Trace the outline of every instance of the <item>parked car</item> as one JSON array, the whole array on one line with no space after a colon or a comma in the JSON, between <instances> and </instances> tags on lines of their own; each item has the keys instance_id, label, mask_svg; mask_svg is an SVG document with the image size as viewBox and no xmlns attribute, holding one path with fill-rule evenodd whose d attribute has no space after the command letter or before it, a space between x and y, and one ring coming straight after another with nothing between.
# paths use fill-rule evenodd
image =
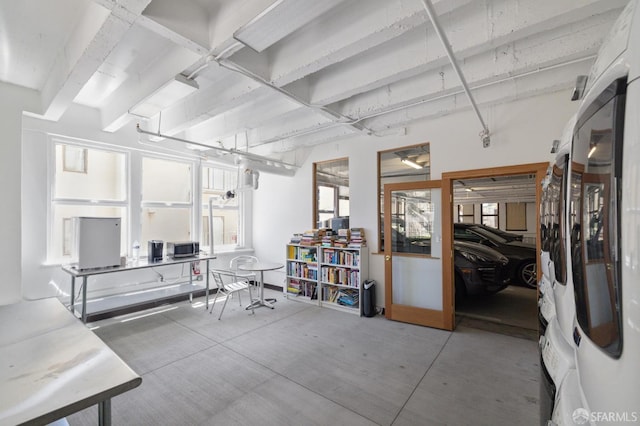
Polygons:
<instances>
[{"instance_id":1,"label":"parked car","mask_svg":"<svg viewBox=\"0 0 640 426\"><path fill-rule=\"evenodd\" d=\"M536 246L517 241L508 241L499 235L488 230L481 226L477 225L454 223L454 241L468 241L481 244L496 250L509 259L509 274L512 284L516 284L523 285L530 288L536 288L537 282Z\"/></svg>"},{"instance_id":2,"label":"parked car","mask_svg":"<svg viewBox=\"0 0 640 426\"><path fill-rule=\"evenodd\" d=\"M470 242L454 241L454 272L455 294L456 300L460 300L467 296L496 293L509 285L510 281L508 262L508 258L495 250L481 244ZM406 238L393 228L392 250L407 253L431 254L431 240L427 238Z\"/></svg>"},{"instance_id":3,"label":"parked car","mask_svg":"<svg viewBox=\"0 0 640 426\"><path fill-rule=\"evenodd\" d=\"M455 296L456 300L460 300L467 296L497 293L508 286L510 282L508 263L508 258L495 250L480 244L471 242L454 241L454 268Z\"/></svg>"},{"instance_id":4,"label":"parked car","mask_svg":"<svg viewBox=\"0 0 640 426\"><path fill-rule=\"evenodd\" d=\"M505 231L497 228L492 227L482 224L477 224L459 223L458 226L463 227L473 227L485 229L487 231L491 232L500 236L508 242L515 241L523 241L523 235Z\"/></svg>"}]
</instances>

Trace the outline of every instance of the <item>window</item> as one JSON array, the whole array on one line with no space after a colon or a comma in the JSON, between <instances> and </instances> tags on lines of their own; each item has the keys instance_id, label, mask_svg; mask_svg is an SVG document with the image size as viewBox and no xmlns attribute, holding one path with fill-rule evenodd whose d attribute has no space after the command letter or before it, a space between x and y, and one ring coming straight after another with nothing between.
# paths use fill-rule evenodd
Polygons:
<instances>
[{"instance_id":1,"label":"window","mask_svg":"<svg viewBox=\"0 0 640 426\"><path fill-rule=\"evenodd\" d=\"M314 163L314 227L331 227L330 219L337 218L348 218L350 213L349 204L349 165L348 158L342 158L318 163Z\"/></svg>"},{"instance_id":2,"label":"window","mask_svg":"<svg viewBox=\"0 0 640 426\"><path fill-rule=\"evenodd\" d=\"M391 150L378 152L378 178L379 210L378 235L379 239L378 243L379 251L384 251L384 185L390 183L421 181L430 180L430 160L429 143L419 145L397 148Z\"/></svg>"},{"instance_id":3,"label":"window","mask_svg":"<svg viewBox=\"0 0 640 426\"><path fill-rule=\"evenodd\" d=\"M141 185L142 189L141 214L140 222L141 226L141 241L160 240L165 241L192 241L192 183L193 179L191 163L145 156L142 159L142 174ZM147 245L142 244L141 253L146 254Z\"/></svg>"},{"instance_id":4,"label":"window","mask_svg":"<svg viewBox=\"0 0 640 426\"><path fill-rule=\"evenodd\" d=\"M481 203L481 224L492 227L498 229L499 227L498 212L499 208L498 207L498 203Z\"/></svg>"},{"instance_id":5,"label":"window","mask_svg":"<svg viewBox=\"0 0 640 426\"><path fill-rule=\"evenodd\" d=\"M541 222L541 236L542 250L549 252L550 259L553 263L552 268L554 275L554 280L562 285L566 284L566 270L565 263L566 255L564 247L565 241L563 237L565 226L563 218L564 206L564 201L566 190L566 175L565 171L568 164L568 154L557 161L552 170L550 177L549 183L543 195L543 204Z\"/></svg>"},{"instance_id":6,"label":"window","mask_svg":"<svg viewBox=\"0 0 640 426\"><path fill-rule=\"evenodd\" d=\"M573 140L571 209L570 216L572 257L571 261L576 305L576 315L581 328L588 337L610 355L616 357L621 354L622 344L621 337L620 264L619 241L620 206L621 198L620 183L622 163L621 153L626 81L618 80L602 93L578 120Z\"/></svg>"},{"instance_id":7,"label":"window","mask_svg":"<svg viewBox=\"0 0 640 426\"><path fill-rule=\"evenodd\" d=\"M214 250L234 247L239 244L240 202L243 195L240 191L236 193L238 172L234 169L227 169L210 166L202 166L202 191L201 195L202 205L201 211L202 223L200 240L202 248L209 250L210 246L210 238L209 203L211 199L213 228Z\"/></svg>"},{"instance_id":8,"label":"window","mask_svg":"<svg viewBox=\"0 0 640 426\"><path fill-rule=\"evenodd\" d=\"M72 218L80 216L97 217L118 217L122 218L121 252L126 252L127 211L128 200L127 187L127 155L123 152L93 148L77 145L61 139L54 139L54 151L53 155L51 205L48 258L50 262L71 262L73 237Z\"/></svg>"},{"instance_id":9,"label":"window","mask_svg":"<svg viewBox=\"0 0 640 426\"><path fill-rule=\"evenodd\" d=\"M475 223L475 213L474 204L458 204L458 223L469 223L471 224Z\"/></svg>"},{"instance_id":10,"label":"window","mask_svg":"<svg viewBox=\"0 0 640 426\"><path fill-rule=\"evenodd\" d=\"M522 202L517 202L513 203L506 203L506 231L527 231L526 216L526 204Z\"/></svg>"}]
</instances>

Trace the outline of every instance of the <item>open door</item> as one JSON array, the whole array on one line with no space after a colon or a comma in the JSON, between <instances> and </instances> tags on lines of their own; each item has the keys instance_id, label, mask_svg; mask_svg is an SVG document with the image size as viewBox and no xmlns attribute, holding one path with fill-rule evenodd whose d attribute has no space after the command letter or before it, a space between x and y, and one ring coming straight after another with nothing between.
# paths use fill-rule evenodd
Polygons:
<instances>
[{"instance_id":1,"label":"open door","mask_svg":"<svg viewBox=\"0 0 640 426\"><path fill-rule=\"evenodd\" d=\"M441 181L421 181L418 182L386 184L384 188L384 239L385 261L385 315L388 319L449 330L453 329L453 317L451 273L443 273L451 263L451 237L448 232L443 232L443 192L441 188Z\"/></svg>"}]
</instances>

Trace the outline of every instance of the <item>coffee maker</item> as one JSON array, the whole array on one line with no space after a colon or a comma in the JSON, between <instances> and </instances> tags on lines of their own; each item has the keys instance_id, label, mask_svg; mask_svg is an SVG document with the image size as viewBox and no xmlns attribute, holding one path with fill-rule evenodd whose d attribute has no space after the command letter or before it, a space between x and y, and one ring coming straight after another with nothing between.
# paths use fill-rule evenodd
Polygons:
<instances>
[{"instance_id":1,"label":"coffee maker","mask_svg":"<svg viewBox=\"0 0 640 426\"><path fill-rule=\"evenodd\" d=\"M161 262L163 259L163 240L149 240L148 243L148 260L150 263L155 262Z\"/></svg>"}]
</instances>

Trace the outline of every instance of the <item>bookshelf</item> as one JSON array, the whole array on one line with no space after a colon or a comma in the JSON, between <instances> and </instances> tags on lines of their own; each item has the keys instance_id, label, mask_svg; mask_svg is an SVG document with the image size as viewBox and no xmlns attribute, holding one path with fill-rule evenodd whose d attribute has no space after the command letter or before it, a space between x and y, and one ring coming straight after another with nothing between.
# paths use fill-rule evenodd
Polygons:
<instances>
[{"instance_id":1,"label":"bookshelf","mask_svg":"<svg viewBox=\"0 0 640 426\"><path fill-rule=\"evenodd\" d=\"M363 282L368 278L368 251L366 246L360 247L308 246L289 244L287 248L287 275L285 292L285 297L330 308L361 315L362 311L361 307Z\"/></svg>"},{"instance_id":2,"label":"bookshelf","mask_svg":"<svg viewBox=\"0 0 640 426\"><path fill-rule=\"evenodd\" d=\"M318 269L318 256L320 251L318 246L307 246L296 244L288 244L287 249L286 272L286 284L283 290L285 297L289 298L294 297L298 300L304 301L310 303L317 303Z\"/></svg>"}]
</instances>

